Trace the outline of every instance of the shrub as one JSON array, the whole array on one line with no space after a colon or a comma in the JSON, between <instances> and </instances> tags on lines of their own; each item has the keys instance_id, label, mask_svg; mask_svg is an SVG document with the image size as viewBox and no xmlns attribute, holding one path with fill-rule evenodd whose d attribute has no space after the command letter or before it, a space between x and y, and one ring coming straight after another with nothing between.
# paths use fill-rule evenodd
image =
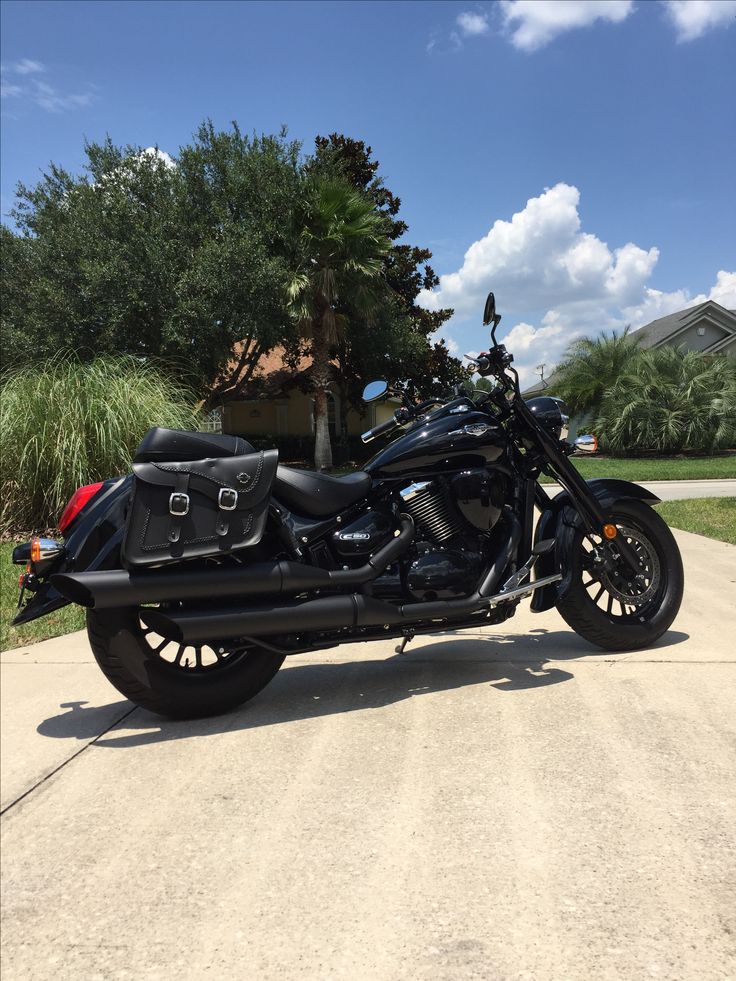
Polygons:
<instances>
[{"instance_id":1,"label":"shrub","mask_svg":"<svg viewBox=\"0 0 736 981\"><path fill-rule=\"evenodd\" d=\"M667 347L639 352L624 371L605 392L595 425L603 449L615 455L620 455L653 451L665 454L689 450L708 454L736 446L736 359L724 355L714 356Z\"/></svg>"},{"instance_id":2,"label":"shrub","mask_svg":"<svg viewBox=\"0 0 736 981\"><path fill-rule=\"evenodd\" d=\"M567 350L562 361L556 368L548 390L544 393L560 396L567 404L573 416L599 411L607 387L611 385L635 363L640 353L639 339L626 328L622 333L601 334L594 338L583 338L573 342Z\"/></svg>"},{"instance_id":3,"label":"shrub","mask_svg":"<svg viewBox=\"0 0 736 981\"><path fill-rule=\"evenodd\" d=\"M40 368L27 367L5 374L0 385L0 533L53 526L67 501L78 486L129 471L133 452L145 431L153 425L190 429L195 427L194 396L154 365L129 356L105 357L84 365L73 355L62 355Z\"/></svg>"}]
</instances>

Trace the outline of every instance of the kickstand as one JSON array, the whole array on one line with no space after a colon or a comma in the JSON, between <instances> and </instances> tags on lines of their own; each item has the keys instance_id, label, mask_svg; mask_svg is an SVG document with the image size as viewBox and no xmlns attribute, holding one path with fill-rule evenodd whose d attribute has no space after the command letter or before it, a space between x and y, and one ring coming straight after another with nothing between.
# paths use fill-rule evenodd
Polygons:
<instances>
[{"instance_id":1,"label":"kickstand","mask_svg":"<svg viewBox=\"0 0 736 981\"><path fill-rule=\"evenodd\" d=\"M403 654L406 647L408 643L412 641L415 635L413 631L408 631L404 633L401 643L396 646L395 651L396 654L399 655Z\"/></svg>"}]
</instances>

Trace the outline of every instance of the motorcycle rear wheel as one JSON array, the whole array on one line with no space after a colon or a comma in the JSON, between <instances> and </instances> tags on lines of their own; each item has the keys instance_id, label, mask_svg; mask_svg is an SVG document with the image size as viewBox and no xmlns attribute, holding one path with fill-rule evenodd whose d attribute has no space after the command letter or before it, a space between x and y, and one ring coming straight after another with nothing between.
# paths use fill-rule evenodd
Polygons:
<instances>
[{"instance_id":1,"label":"motorcycle rear wheel","mask_svg":"<svg viewBox=\"0 0 736 981\"><path fill-rule=\"evenodd\" d=\"M216 715L232 710L255 696L271 681L283 663L284 655L254 647L226 649L209 645L186 647L157 636L141 622L135 609L87 611L87 633L94 656L103 673L119 692L138 705L161 715L178 719L188 719Z\"/></svg>"},{"instance_id":2,"label":"motorcycle rear wheel","mask_svg":"<svg viewBox=\"0 0 736 981\"><path fill-rule=\"evenodd\" d=\"M572 584L564 598L557 603L557 608L563 618L574 631L595 645L609 651L634 650L649 647L665 633L672 623L680 608L684 585L683 566L678 546L667 524L649 505L637 500L622 500L613 507L611 516L621 535L625 536L638 555L642 564L640 578L636 583L628 583L616 573L608 573L596 568L592 558L595 550L603 542L577 530L574 538L571 559Z\"/></svg>"}]
</instances>

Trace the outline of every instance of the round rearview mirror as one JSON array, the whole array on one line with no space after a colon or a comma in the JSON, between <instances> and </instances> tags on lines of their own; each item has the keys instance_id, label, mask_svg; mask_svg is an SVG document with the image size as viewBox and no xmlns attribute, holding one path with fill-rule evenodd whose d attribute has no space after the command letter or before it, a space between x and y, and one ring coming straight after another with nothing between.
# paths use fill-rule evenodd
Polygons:
<instances>
[{"instance_id":1,"label":"round rearview mirror","mask_svg":"<svg viewBox=\"0 0 736 981\"><path fill-rule=\"evenodd\" d=\"M582 453L595 453L598 449L598 440L596 436L587 434L578 436L574 441L575 450Z\"/></svg>"},{"instance_id":2,"label":"round rearview mirror","mask_svg":"<svg viewBox=\"0 0 736 981\"><path fill-rule=\"evenodd\" d=\"M375 380L366 385L363 392L363 400L368 403L376 400L384 396L388 390L388 383L384 380Z\"/></svg>"},{"instance_id":3,"label":"round rearview mirror","mask_svg":"<svg viewBox=\"0 0 736 981\"><path fill-rule=\"evenodd\" d=\"M490 325L496 316L495 297L493 292L489 292L486 300L483 317L483 324L486 326Z\"/></svg>"}]
</instances>

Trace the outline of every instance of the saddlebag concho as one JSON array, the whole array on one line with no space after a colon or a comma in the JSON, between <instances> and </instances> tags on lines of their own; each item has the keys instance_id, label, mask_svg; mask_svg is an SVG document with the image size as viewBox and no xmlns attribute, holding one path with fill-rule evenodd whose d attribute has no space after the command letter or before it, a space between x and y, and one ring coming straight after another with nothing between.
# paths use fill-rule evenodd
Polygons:
<instances>
[{"instance_id":1,"label":"saddlebag concho","mask_svg":"<svg viewBox=\"0 0 736 981\"><path fill-rule=\"evenodd\" d=\"M261 539L266 521L271 489L278 462L278 449L240 456L171 463L135 463L133 467L135 480L123 545L123 561L129 567L142 567L193 558L221 555L257 544Z\"/></svg>"}]
</instances>

